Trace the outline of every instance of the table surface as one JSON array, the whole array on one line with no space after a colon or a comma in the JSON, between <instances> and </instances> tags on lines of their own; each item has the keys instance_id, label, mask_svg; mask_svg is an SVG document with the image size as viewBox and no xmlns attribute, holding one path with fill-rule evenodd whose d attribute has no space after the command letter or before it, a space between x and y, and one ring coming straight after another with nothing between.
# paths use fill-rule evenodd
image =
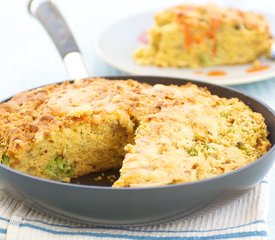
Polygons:
<instances>
[{"instance_id":1,"label":"table surface","mask_svg":"<svg viewBox=\"0 0 275 240\"><path fill-rule=\"evenodd\" d=\"M23 90L68 79L69 77L55 47L44 30L36 20L29 16L27 9L28 0L12 0L8 1L0 0L0 29L2 29L1 39L0 72L1 77L0 82L0 98L3 99ZM136 0L129 1L125 0L118 0L114 1L108 0L93 1L85 0L57 0L56 3L66 19L83 53L84 59L91 75L98 76L119 74L123 74L104 63L96 54L94 50L94 46L98 35L106 26L120 18L145 11L149 9L159 8L184 2L181 0L161 0L156 1ZM275 94L275 78L269 80L251 84L235 86L236 89L245 92L262 100L275 109L275 101L271 99ZM275 202L275 165L269 173L269 179L271 191L268 221L269 227L269 239L275 239L275 207L271 204ZM234 6L270 13L275 7L275 3L270 0L253 2L246 0L234 2ZM232 5L230 0L224 0L223 2L228 5ZM191 1L194 2L205 2L203 1Z\"/></svg>"}]
</instances>

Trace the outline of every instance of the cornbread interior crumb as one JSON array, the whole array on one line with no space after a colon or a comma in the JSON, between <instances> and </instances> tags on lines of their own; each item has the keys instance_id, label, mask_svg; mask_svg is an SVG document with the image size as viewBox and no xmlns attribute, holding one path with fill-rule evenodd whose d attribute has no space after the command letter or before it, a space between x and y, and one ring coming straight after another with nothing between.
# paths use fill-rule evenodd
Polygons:
<instances>
[{"instance_id":1,"label":"cornbread interior crumb","mask_svg":"<svg viewBox=\"0 0 275 240\"><path fill-rule=\"evenodd\" d=\"M113 187L127 187L156 186L194 181L219 175L239 168L255 160L265 153L270 147L270 143L267 138L268 133L262 115L251 110L247 105L235 98L230 99L222 98L211 94L208 90L190 83L181 86L157 84L153 86L132 80L109 80L101 78L95 78L63 83L59 85L52 85L21 93L4 103L0 104L0 152L1 162L15 169L40 177L57 180L65 181L94 172L98 172L110 169L120 169L120 178L114 183Z\"/></svg>"}]
</instances>

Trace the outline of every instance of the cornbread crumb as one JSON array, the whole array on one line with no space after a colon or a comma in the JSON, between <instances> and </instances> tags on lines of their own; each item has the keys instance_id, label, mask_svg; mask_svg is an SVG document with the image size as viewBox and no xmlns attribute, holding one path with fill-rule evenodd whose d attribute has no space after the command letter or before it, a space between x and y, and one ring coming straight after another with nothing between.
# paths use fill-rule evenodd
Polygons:
<instances>
[{"instance_id":1,"label":"cornbread crumb","mask_svg":"<svg viewBox=\"0 0 275 240\"><path fill-rule=\"evenodd\" d=\"M102 176L97 176L97 177L93 179L96 181L101 181L103 179Z\"/></svg>"},{"instance_id":2,"label":"cornbread crumb","mask_svg":"<svg viewBox=\"0 0 275 240\"><path fill-rule=\"evenodd\" d=\"M110 175L106 177L108 178L107 179L111 182L112 182L112 183L116 181L117 179L115 175Z\"/></svg>"}]
</instances>

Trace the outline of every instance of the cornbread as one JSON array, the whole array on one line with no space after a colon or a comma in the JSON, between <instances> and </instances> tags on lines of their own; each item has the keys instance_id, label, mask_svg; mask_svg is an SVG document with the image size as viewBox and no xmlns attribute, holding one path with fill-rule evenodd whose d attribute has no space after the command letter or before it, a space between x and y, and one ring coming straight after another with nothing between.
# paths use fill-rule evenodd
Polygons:
<instances>
[{"instance_id":1,"label":"cornbread","mask_svg":"<svg viewBox=\"0 0 275 240\"><path fill-rule=\"evenodd\" d=\"M0 104L0 157L2 163L20 171L43 178L65 181L93 172L98 172L110 169L120 169L120 178L114 183L113 187L131 187L164 185L194 181L219 175L239 168L255 160L266 152L270 147L270 143L267 138L268 133L262 115L251 110L247 105L235 98L230 99L222 98L212 94L206 89L190 83L181 86L156 84L154 86L132 80L109 80L101 78L94 78L52 85L21 93L6 102Z\"/></svg>"},{"instance_id":2,"label":"cornbread","mask_svg":"<svg viewBox=\"0 0 275 240\"><path fill-rule=\"evenodd\" d=\"M185 4L170 8L155 14L154 25L149 31L149 44L137 50L134 54L134 58L137 63L143 65L154 65L162 67L189 67L193 68L227 64L238 64L252 62L262 55L269 55L272 42L271 35L268 24L263 15L251 12L247 12L232 8L222 8L213 4L197 5L189 4Z\"/></svg>"}]
</instances>

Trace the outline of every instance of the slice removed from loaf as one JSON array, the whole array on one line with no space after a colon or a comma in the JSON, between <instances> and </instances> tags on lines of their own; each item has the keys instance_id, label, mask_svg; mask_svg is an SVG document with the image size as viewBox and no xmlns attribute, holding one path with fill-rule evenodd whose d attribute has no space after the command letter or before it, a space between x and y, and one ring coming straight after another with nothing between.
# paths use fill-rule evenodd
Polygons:
<instances>
[{"instance_id":1,"label":"slice removed from loaf","mask_svg":"<svg viewBox=\"0 0 275 240\"><path fill-rule=\"evenodd\" d=\"M145 65L154 65L162 67L189 67L194 68L230 64L241 64L255 61L260 56L269 54L271 48L272 40L268 23L263 15L251 12L238 10L233 8L223 8L213 4L198 5L192 4L184 4L156 13L154 26L148 31L149 39L149 44L138 49L134 54L134 58L138 64Z\"/></svg>"}]
</instances>

